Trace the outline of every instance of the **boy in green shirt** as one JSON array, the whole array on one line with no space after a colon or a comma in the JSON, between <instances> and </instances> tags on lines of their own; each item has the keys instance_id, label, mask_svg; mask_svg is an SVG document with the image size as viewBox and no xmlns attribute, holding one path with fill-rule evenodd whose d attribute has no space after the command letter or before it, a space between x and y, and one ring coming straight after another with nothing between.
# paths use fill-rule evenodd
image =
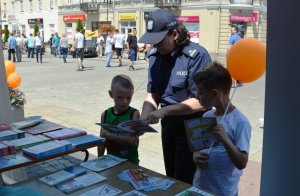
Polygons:
<instances>
[{"instance_id":1,"label":"boy in green shirt","mask_svg":"<svg viewBox=\"0 0 300 196\"><path fill-rule=\"evenodd\" d=\"M134 92L134 88L133 84L131 80L128 76L124 75L117 75L112 79L111 88L109 92L110 97L114 100L114 106L104 111L101 116L101 123L113 125L116 125L123 122L128 120L139 119L140 115L138 110L129 106ZM138 148L139 140L137 134L124 134L126 133L119 134L111 133L101 128L100 132L100 136L107 139L105 146L98 146L98 156L102 156L106 147L107 154L112 154L119 157L127 159L131 162L137 164L139 163L138 154Z\"/></svg>"}]
</instances>

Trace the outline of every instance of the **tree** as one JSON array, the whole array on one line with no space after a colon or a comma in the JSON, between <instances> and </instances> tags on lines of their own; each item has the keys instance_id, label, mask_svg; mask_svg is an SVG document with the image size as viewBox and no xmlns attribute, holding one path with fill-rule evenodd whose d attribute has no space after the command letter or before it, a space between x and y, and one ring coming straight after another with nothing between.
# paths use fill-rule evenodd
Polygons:
<instances>
[{"instance_id":1,"label":"tree","mask_svg":"<svg viewBox=\"0 0 300 196\"><path fill-rule=\"evenodd\" d=\"M35 23L34 30L34 36L37 36L37 32L39 31L39 26L36 24Z\"/></svg>"},{"instance_id":2,"label":"tree","mask_svg":"<svg viewBox=\"0 0 300 196\"><path fill-rule=\"evenodd\" d=\"M9 37L9 31L7 26L5 26L4 31L4 42L7 42Z\"/></svg>"},{"instance_id":3,"label":"tree","mask_svg":"<svg viewBox=\"0 0 300 196\"><path fill-rule=\"evenodd\" d=\"M99 32L102 32L103 34L107 34L108 31L114 32L115 28L113 25L109 24L102 24L99 30Z\"/></svg>"},{"instance_id":4,"label":"tree","mask_svg":"<svg viewBox=\"0 0 300 196\"><path fill-rule=\"evenodd\" d=\"M78 19L76 23L76 29L79 28L82 33L84 29L82 21L79 19Z\"/></svg>"}]
</instances>

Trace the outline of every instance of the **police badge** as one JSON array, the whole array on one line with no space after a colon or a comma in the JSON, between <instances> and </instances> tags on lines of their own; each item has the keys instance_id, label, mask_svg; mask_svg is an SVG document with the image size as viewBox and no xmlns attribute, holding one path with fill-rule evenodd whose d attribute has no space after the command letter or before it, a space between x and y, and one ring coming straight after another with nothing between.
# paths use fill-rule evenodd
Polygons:
<instances>
[{"instance_id":1,"label":"police badge","mask_svg":"<svg viewBox=\"0 0 300 196\"><path fill-rule=\"evenodd\" d=\"M147 30L151 31L153 28L153 20L148 20L147 25Z\"/></svg>"}]
</instances>

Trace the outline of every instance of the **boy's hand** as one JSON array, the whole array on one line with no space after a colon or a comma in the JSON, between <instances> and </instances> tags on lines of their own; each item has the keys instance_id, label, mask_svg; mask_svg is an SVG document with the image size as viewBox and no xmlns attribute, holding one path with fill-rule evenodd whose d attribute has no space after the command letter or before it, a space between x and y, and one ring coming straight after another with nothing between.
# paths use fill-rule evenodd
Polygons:
<instances>
[{"instance_id":1,"label":"boy's hand","mask_svg":"<svg viewBox=\"0 0 300 196\"><path fill-rule=\"evenodd\" d=\"M208 164L208 160L209 156L208 156L207 152L203 151L196 151L198 152L194 152L193 155L193 160L194 162L197 166L198 167L202 169L203 169L207 168Z\"/></svg>"},{"instance_id":2,"label":"boy's hand","mask_svg":"<svg viewBox=\"0 0 300 196\"><path fill-rule=\"evenodd\" d=\"M225 130L223 125L222 124L218 124L214 126L209 129L208 132L211 133L216 140L222 143L224 143L225 140L229 139L228 136L228 135Z\"/></svg>"},{"instance_id":3,"label":"boy's hand","mask_svg":"<svg viewBox=\"0 0 300 196\"><path fill-rule=\"evenodd\" d=\"M107 138L110 134L109 132L103 129L100 134L101 137Z\"/></svg>"}]
</instances>

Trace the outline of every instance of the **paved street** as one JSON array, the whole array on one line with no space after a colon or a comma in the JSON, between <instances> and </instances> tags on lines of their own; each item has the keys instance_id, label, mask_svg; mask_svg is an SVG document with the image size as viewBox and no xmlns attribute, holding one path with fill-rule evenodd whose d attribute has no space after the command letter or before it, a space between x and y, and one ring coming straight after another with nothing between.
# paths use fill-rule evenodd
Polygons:
<instances>
[{"instance_id":1,"label":"paved street","mask_svg":"<svg viewBox=\"0 0 300 196\"><path fill-rule=\"evenodd\" d=\"M148 65L144 60L140 60L135 64L136 71L129 71L128 66L116 67L118 63L116 59L113 59L112 68L104 68L104 58L84 58L85 71L80 72L76 71L77 67L77 61L69 56L67 63L63 63L62 58L54 58L51 54L44 55L43 64L37 63L35 59L29 59L23 55L23 62L17 63L17 68L16 72L20 74L22 78L22 82L20 89L25 92L27 100L25 107L25 116L41 116L46 119L63 125L69 127L76 127L86 130L90 133L99 135L99 127L94 123L99 122L101 112L113 105L113 101L108 94L112 77L118 74L125 74L131 77L135 86L135 91L131 106L141 110L144 97L146 93L147 75ZM260 169L263 129L259 127L259 118L263 117L264 107L264 76L257 81L249 84L245 84L236 90L233 100L234 105L238 107L249 119L253 128L252 132L250 158L249 167L245 170L245 174L241 181L240 195L245 195L250 190L252 194L247 195L258 195L258 182L260 175L256 172ZM147 133L140 137L140 145L139 149L140 161L140 165L164 174L164 169L161 146L160 133ZM153 127L160 132L160 125L154 125ZM90 152L96 156L96 149L93 149ZM220 57L218 60L224 63L225 59ZM128 60L125 59L124 65L128 64ZM7 50L5 50L3 55L7 56Z\"/></svg>"}]
</instances>

